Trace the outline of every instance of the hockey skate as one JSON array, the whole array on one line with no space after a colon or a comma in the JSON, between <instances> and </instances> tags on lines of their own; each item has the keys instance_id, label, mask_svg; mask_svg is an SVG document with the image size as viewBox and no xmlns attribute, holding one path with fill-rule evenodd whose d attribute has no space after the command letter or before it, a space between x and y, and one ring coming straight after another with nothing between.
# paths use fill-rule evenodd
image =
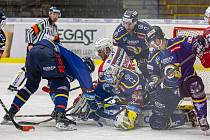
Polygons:
<instances>
[{"instance_id":1,"label":"hockey skate","mask_svg":"<svg viewBox=\"0 0 210 140\"><path fill-rule=\"evenodd\" d=\"M194 110L190 110L192 111L187 112L187 119L190 123L191 121L192 127L198 127L199 125L199 123L197 119L197 116Z\"/></svg>"},{"instance_id":2,"label":"hockey skate","mask_svg":"<svg viewBox=\"0 0 210 140\"><path fill-rule=\"evenodd\" d=\"M17 87L13 86L14 85L9 85L8 89L7 90L11 92L18 91Z\"/></svg>"},{"instance_id":3,"label":"hockey skate","mask_svg":"<svg viewBox=\"0 0 210 140\"><path fill-rule=\"evenodd\" d=\"M9 115L9 114L5 114L1 123L0 124L3 125L10 124L11 122L11 118L9 117L15 118L14 117L15 115L14 114L10 114L10 117Z\"/></svg>"},{"instance_id":4,"label":"hockey skate","mask_svg":"<svg viewBox=\"0 0 210 140\"><path fill-rule=\"evenodd\" d=\"M76 126L76 122L73 121L69 119L65 116L65 113L62 113L60 112L56 114L56 127L58 130L62 130L69 131L77 130Z\"/></svg>"},{"instance_id":5,"label":"hockey skate","mask_svg":"<svg viewBox=\"0 0 210 140\"><path fill-rule=\"evenodd\" d=\"M209 129L209 124L208 123L207 118L200 118L202 119L198 119L200 126L201 130L204 131L210 130Z\"/></svg>"}]
</instances>

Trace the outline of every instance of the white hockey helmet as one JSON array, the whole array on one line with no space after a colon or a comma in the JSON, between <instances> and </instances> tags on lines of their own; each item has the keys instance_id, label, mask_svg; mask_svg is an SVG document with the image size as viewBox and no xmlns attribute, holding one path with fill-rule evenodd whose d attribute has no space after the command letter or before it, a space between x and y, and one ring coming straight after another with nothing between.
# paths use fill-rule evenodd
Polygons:
<instances>
[{"instance_id":1,"label":"white hockey helmet","mask_svg":"<svg viewBox=\"0 0 210 140\"><path fill-rule=\"evenodd\" d=\"M204 19L207 23L208 22L208 18L210 18L210 6L206 9Z\"/></svg>"},{"instance_id":2,"label":"white hockey helmet","mask_svg":"<svg viewBox=\"0 0 210 140\"><path fill-rule=\"evenodd\" d=\"M102 51L108 56L110 52L107 52L107 48L109 48L111 50L113 45L111 40L107 38L98 38L100 39L96 40L95 45L95 49L98 53L99 50Z\"/></svg>"}]
</instances>

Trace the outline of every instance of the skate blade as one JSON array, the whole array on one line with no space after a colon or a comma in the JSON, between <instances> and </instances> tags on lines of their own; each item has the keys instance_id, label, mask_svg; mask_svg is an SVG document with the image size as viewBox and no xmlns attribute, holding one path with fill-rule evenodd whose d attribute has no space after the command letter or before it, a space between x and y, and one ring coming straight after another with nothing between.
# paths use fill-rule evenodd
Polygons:
<instances>
[{"instance_id":1,"label":"skate blade","mask_svg":"<svg viewBox=\"0 0 210 140\"><path fill-rule=\"evenodd\" d=\"M206 136L210 136L210 130L205 130L207 131L202 131L202 134Z\"/></svg>"},{"instance_id":2,"label":"skate blade","mask_svg":"<svg viewBox=\"0 0 210 140\"><path fill-rule=\"evenodd\" d=\"M63 126L65 125L56 124L56 128L61 131L72 131L77 130L76 125L72 124L73 125Z\"/></svg>"},{"instance_id":3,"label":"skate blade","mask_svg":"<svg viewBox=\"0 0 210 140\"><path fill-rule=\"evenodd\" d=\"M11 125L14 124L10 121L7 121L3 120L0 122L0 125Z\"/></svg>"}]
</instances>

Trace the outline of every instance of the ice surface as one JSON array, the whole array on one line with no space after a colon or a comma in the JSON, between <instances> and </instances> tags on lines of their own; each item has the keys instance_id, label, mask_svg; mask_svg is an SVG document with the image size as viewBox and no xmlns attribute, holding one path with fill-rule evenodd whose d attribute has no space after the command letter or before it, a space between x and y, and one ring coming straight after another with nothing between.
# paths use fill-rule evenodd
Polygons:
<instances>
[{"instance_id":1,"label":"ice surface","mask_svg":"<svg viewBox=\"0 0 210 140\"><path fill-rule=\"evenodd\" d=\"M152 130L148 127L140 128L134 130L128 131L121 131L109 126L100 127L96 126L93 121L83 122L78 122L77 126L78 130L74 131L59 131L54 127L48 127L51 126L55 126L53 121L39 126L35 126L35 131L26 132L22 132L18 130L12 125L0 125L0 140L130 140L190 140L209 140L210 136L206 136L202 135L202 133L199 128L193 128L185 126L171 130L163 131L158 131ZM29 100L22 108L18 114L50 114L53 109L53 105L52 102L47 94L41 92L40 88ZM0 63L0 97L8 109L14 97L14 93L8 93L6 88L7 88L10 81L17 72L22 66L22 64L4 64ZM71 105L72 101L80 92L80 90L75 90L70 93L69 107ZM16 121L24 120L39 121L47 118L17 118ZM2 107L0 107L0 122L5 113ZM72 83L72 87L78 86L78 82ZM42 82L40 87L46 84L46 81ZM93 78L96 79L96 74ZM207 119L210 120L210 118Z\"/></svg>"}]
</instances>

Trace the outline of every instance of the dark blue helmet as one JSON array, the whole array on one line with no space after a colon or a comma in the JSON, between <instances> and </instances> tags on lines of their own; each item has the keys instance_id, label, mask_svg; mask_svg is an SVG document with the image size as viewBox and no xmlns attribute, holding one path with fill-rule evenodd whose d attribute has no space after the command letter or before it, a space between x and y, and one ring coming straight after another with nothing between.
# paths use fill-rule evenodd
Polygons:
<instances>
[{"instance_id":1,"label":"dark blue helmet","mask_svg":"<svg viewBox=\"0 0 210 140\"><path fill-rule=\"evenodd\" d=\"M93 61L90 57L85 57L81 59L83 60L83 61L86 65L92 74L93 71L94 73L95 67L95 65Z\"/></svg>"},{"instance_id":2,"label":"dark blue helmet","mask_svg":"<svg viewBox=\"0 0 210 140\"><path fill-rule=\"evenodd\" d=\"M146 35L146 41L149 43L156 40L157 39L164 39L165 34L163 33L162 29L158 26L152 26L148 31Z\"/></svg>"},{"instance_id":3,"label":"dark blue helmet","mask_svg":"<svg viewBox=\"0 0 210 140\"><path fill-rule=\"evenodd\" d=\"M129 9L125 11L123 15L122 20L124 22L130 22L134 23L138 21L138 12L134 10L130 9Z\"/></svg>"},{"instance_id":4,"label":"dark blue helmet","mask_svg":"<svg viewBox=\"0 0 210 140\"><path fill-rule=\"evenodd\" d=\"M60 9L54 6L52 6L51 8L50 6L49 13L49 14L54 13L58 13L59 15L59 17L61 17L61 13Z\"/></svg>"},{"instance_id":5,"label":"dark blue helmet","mask_svg":"<svg viewBox=\"0 0 210 140\"><path fill-rule=\"evenodd\" d=\"M0 28L2 28L6 23L6 17L3 11L0 11Z\"/></svg>"}]
</instances>

